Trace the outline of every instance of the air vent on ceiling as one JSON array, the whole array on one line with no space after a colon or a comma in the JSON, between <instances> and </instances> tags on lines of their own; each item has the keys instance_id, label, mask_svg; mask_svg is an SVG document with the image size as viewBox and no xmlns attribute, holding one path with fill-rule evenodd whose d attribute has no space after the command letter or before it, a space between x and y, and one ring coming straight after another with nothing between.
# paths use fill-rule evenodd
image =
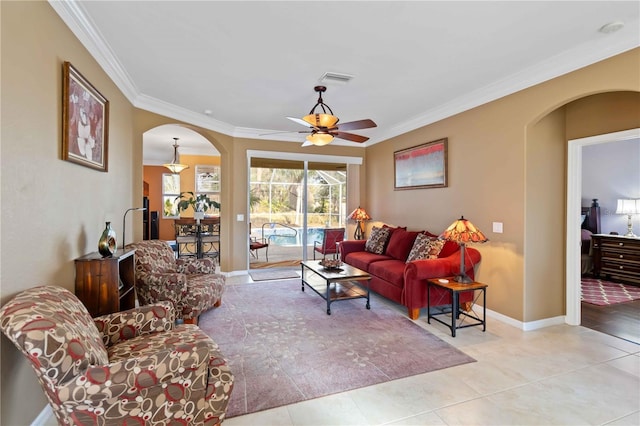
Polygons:
<instances>
[{"instance_id":1,"label":"air vent on ceiling","mask_svg":"<svg viewBox=\"0 0 640 426\"><path fill-rule=\"evenodd\" d=\"M349 82L349 81L355 77L352 75L341 73L331 72L327 72L322 75L319 81L326 84L345 84Z\"/></svg>"}]
</instances>

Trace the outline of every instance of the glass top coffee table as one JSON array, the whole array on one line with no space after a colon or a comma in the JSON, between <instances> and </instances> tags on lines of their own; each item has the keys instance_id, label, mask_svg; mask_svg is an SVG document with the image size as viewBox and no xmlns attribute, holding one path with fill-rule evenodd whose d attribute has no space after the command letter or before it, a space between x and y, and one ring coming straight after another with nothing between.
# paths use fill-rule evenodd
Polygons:
<instances>
[{"instance_id":1,"label":"glass top coffee table","mask_svg":"<svg viewBox=\"0 0 640 426\"><path fill-rule=\"evenodd\" d=\"M305 285L310 288L323 298L326 302L327 310L327 314L331 316L331 311L330 307L332 302L360 298L366 298L366 309L370 309L370 298L369 281L371 277L368 273L352 266L343 263L338 269L326 269L317 261L308 260L301 263L302 273L302 291L305 291Z\"/></svg>"}]
</instances>

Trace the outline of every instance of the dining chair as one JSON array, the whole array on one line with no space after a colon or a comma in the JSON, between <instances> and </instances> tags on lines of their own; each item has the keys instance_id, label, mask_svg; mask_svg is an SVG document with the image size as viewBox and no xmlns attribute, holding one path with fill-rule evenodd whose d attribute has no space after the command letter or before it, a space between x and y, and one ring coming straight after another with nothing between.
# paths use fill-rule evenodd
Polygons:
<instances>
[{"instance_id":1,"label":"dining chair","mask_svg":"<svg viewBox=\"0 0 640 426\"><path fill-rule=\"evenodd\" d=\"M197 257L197 227L194 219L176 219L174 222L177 253L178 258L189 257Z\"/></svg>"},{"instance_id":2,"label":"dining chair","mask_svg":"<svg viewBox=\"0 0 640 426\"><path fill-rule=\"evenodd\" d=\"M200 257L210 257L216 260L219 265L220 259L220 217L215 217L213 218L206 218L201 220L201 232L200 251L201 249Z\"/></svg>"}]
</instances>

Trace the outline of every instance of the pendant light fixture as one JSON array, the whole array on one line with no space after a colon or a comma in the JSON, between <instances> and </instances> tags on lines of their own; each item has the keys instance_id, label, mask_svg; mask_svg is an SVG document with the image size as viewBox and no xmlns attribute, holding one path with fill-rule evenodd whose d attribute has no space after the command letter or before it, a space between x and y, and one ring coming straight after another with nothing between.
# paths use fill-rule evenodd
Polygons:
<instances>
[{"instance_id":1,"label":"pendant light fixture","mask_svg":"<svg viewBox=\"0 0 640 426\"><path fill-rule=\"evenodd\" d=\"M177 144L178 138L174 138L174 156L172 162L167 164L162 165L167 168L174 174L178 174L189 167L188 165L178 163L178 149L179 145Z\"/></svg>"}]
</instances>

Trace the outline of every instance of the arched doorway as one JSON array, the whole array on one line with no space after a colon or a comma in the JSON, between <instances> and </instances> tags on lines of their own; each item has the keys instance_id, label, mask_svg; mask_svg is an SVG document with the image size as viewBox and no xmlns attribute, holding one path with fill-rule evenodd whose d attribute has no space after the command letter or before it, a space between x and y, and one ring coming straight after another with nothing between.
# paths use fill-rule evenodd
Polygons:
<instances>
[{"instance_id":1,"label":"arched doorway","mask_svg":"<svg viewBox=\"0 0 640 426\"><path fill-rule=\"evenodd\" d=\"M167 124L152 128L143 133L143 179L145 190L144 196L148 198L150 237L168 241L175 241L175 231L174 220L180 216L193 217L193 211L176 212L174 200L182 192L191 192L198 193L204 190L210 198L220 201L220 186L204 189L197 186L197 178L202 168L221 168L221 154L208 139L197 132L185 126L174 124ZM178 174L172 174L163 164L172 162L174 156L174 138L177 138L179 161L190 166ZM153 226L157 227L154 233Z\"/></svg>"}]
</instances>

